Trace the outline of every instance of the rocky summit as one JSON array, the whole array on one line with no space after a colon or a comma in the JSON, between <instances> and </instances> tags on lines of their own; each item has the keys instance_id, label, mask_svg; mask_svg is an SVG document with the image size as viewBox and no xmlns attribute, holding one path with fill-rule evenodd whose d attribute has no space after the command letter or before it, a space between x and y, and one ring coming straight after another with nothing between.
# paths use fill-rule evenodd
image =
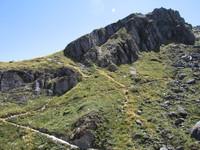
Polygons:
<instances>
[{"instance_id":1,"label":"rocky summit","mask_svg":"<svg viewBox=\"0 0 200 150\"><path fill-rule=\"evenodd\" d=\"M64 54L74 60L82 62L87 65L95 63L102 67L106 67L113 63L118 65L128 63L132 63L138 59L138 53L141 51L159 51L162 44L168 44L172 42L176 42L186 44L194 44L195 39L193 34L191 32L191 26L185 22L183 18L181 18L178 12L170 9L160 8L162 9L156 9L151 13L145 15L141 14L132 14L125 18L115 23L109 25L104 28L99 29L95 30L89 34L83 36L67 45L64 51Z\"/></svg>"},{"instance_id":2,"label":"rocky summit","mask_svg":"<svg viewBox=\"0 0 200 150\"><path fill-rule=\"evenodd\" d=\"M156 9L152 12L145 15L141 14L132 14L125 18L114 23L83 36L68 44L64 50L58 52L47 56L21 61L0 62L0 149L5 150L37 149L46 150L50 149L79 150L92 149L107 150L111 149L124 150L200 150L200 144L200 41L200 26L193 27L184 21L181 17L178 12L170 9L161 8Z\"/></svg>"}]
</instances>

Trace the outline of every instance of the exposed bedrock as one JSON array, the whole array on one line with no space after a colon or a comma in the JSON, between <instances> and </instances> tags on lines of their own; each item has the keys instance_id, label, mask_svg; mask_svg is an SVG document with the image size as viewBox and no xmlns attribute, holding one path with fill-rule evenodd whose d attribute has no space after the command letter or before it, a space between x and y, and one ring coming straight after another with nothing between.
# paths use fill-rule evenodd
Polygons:
<instances>
[{"instance_id":1,"label":"exposed bedrock","mask_svg":"<svg viewBox=\"0 0 200 150\"><path fill-rule=\"evenodd\" d=\"M87 65L90 65L94 63L102 67L106 67L112 63L119 65L121 64L134 62L138 57L138 51L159 51L160 46L163 44L167 44L172 42L179 43L190 44L194 44L195 38L191 30L191 25L185 23L184 19L180 17L179 12L170 9L160 8L161 9L156 9L152 12L145 15L141 14L132 14L125 18L115 23L109 25L103 28L97 29L90 33L85 35L70 43L66 47L64 51L64 55L76 61L81 62Z\"/></svg>"}]
</instances>

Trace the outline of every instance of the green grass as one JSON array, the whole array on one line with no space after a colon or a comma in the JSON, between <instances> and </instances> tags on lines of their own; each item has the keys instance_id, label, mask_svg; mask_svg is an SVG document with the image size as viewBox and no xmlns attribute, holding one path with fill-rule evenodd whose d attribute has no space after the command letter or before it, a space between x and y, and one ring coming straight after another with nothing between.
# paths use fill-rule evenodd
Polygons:
<instances>
[{"instance_id":1,"label":"green grass","mask_svg":"<svg viewBox=\"0 0 200 150\"><path fill-rule=\"evenodd\" d=\"M47 69L54 69L62 67L67 65L68 67L70 63L71 64L74 64L73 61L67 58L63 55L63 49L62 51L54 53L54 54L46 56L30 59L21 61L7 62L0 62L0 68L4 70L21 70L25 69L28 70L28 69L37 71Z\"/></svg>"},{"instance_id":2,"label":"green grass","mask_svg":"<svg viewBox=\"0 0 200 150\"><path fill-rule=\"evenodd\" d=\"M31 150L35 149L42 150L46 149L47 150L61 149L65 150L70 149L66 146L60 145L55 143L51 140L44 136L31 131L27 129L24 129L13 126L4 122L0 121L0 149L3 150L14 150L12 149L19 150L25 149L27 150Z\"/></svg>"},{"instance_id":3,"label":"green grass","mask_svg":"<svg viewBox=\"0 0 200 150\"><path fill-rule=\"evenodd\" d=\"M3 118L4 118L11 115L24 113L28 111L30 112L33 111L39 110L44 104L48 104L48 102L52 99L49 97L45 97L47 98L39 98L34 100L30 100L23 104L17 104L11 103L9 102L0 104L0 109L1 109L0 113L0 117Z\"/></svg>"}]
</instances>

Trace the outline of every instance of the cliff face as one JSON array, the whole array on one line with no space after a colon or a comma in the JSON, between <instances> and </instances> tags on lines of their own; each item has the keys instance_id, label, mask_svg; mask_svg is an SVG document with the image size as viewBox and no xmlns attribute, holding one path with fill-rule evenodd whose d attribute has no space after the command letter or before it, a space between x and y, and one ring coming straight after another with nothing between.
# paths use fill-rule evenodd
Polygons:
<instances>
[{"instance_id":1,"label":"cliff face","mask_svg":"<svg viewBox=\"0 0 200 150\"><path fill-rule=\"evenodd\" d=\"M81 79L81 75L76 71L70 68L65 67L54 70L42 70L38 71L28 70L11 70L1 71L0 74L0 93L3 93L4 97L3 101L0 100L0 102L2 102L6 100L8 102L19 103L23 103L29 99L36 97L33 95L52 96L58 95L59 96L65 93L75 86Z\"/></svg>"},{"instance_id":2,"label":"cliff face","mask_svg":"<svg viewBox=\"0 0 200 150\"><path fill-rule=\"evenodd\" d=\"M152 12L146 15L140 14L132 14L125 18L115 23L109 25L104 28L99 29L95 30L89 34L83 36L67 45L64 51L64 55L76 61L82 62L87 65L92 65L90 64L95 63L102 67L106 67L112 63L119 65L120 64L129 63L133 62L138 58L137 53L140 51L159 51L159 47L163 44L167 44L173 42L188 44L194 44L195 39L193 34L191 32L191 26L185 22L183 18L181 18L178 12L170 9L169 10L163 8L159 9L156 9Z\"/></svg>"}]
</instances>

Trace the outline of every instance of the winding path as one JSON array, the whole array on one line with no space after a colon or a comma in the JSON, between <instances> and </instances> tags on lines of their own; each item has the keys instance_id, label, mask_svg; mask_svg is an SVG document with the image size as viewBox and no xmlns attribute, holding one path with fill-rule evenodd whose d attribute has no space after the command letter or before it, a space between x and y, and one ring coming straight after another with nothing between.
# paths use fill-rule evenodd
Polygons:
<instances>
[{"instance_id":1,"label":"winding path","mask_svg":"<svg viewBox=\"0 0 200 150\"><path fill-rule=\"evenodd\" d=\"M19 128L26 129L30 130L31 131L42 135L45 136L53 141L58 144L62 144L67 146L71 149L69 150L76 150L80 149L76 146L69 143L68 142L54 136L46 133L44 133L38 130L34 129L30 127L19 125L15 123L7 121L9 119L25 115L29 115L28 114L40 111L44 111L42 110L46 109L47 104L44 104L42 108L41 106L41 109L31 112L29 112L13 115L9 116L6 118L0 118L0 122L1 121L3 122Z\"/></svg>"}]
</instances>

